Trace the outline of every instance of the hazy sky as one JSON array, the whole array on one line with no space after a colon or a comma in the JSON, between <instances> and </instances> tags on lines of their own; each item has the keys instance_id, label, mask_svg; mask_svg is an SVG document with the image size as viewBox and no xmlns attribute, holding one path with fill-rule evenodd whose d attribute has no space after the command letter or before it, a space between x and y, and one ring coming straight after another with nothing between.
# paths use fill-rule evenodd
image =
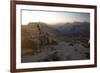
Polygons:
<instances>
[{"instance_id":1,"label":"hazy sky","mask_svg":"<svg viewBox=\"0 0 100 73\"><path fill-rule=\"evenodd\" d=\"M44 22L50 24L62 23L69 22L74 22L78 21L79 22L85 22L83 21L87 22L90 22L90 13L86 13L72 12L61 12L57 11L59 12L47 11L34 11L30 10L32 11L26 10L22 10L22 24L24 25L29 23L30 22Z\"/></svg>"}]
</instances>

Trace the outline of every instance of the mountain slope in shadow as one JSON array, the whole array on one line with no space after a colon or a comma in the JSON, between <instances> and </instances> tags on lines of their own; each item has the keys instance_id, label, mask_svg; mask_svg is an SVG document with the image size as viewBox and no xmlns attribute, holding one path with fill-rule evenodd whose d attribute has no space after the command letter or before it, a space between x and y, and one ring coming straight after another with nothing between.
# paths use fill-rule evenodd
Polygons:
<instances>
[{"instance_id":1,"label":"mountain slope in shadow","mask_svg":"<svg viewBox=\"0 0 100 73\"><path fill-rule=\"evenodd\" d=\"M67 23L57 24L53 26L52 27L58 30L66 36L71 37L72 36L76 37L80 36L85 37L83 36L89 37L90 35L90 23L88 22L74 22L72 23Z\"/></svg>"}]
</instances>

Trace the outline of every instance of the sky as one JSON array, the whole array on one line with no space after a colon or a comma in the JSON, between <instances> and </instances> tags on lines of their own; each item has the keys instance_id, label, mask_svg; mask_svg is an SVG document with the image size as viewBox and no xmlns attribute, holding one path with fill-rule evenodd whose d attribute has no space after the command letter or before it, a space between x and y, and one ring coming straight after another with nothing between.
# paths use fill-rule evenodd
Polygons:
<instances>
[{"instance_id":1,"label":"sky","mask_svg":"<svg viewBox=\"0 0 100 73\"><path fill-rule=\"evenodd\" d=\"M28 10L22 10L21 12L22 16L21 21L22 19L22 25L26 25L30 22L42 22L53 25L54 24L61 23L65 23L70 22L68 23L75 22L90 22L90 13L85 13L81 12L83 13L75 12L69 12L65 11L67 12L61 11L63 12L59 11L55 11L57 12L51 11L42 11Z\"/></svg>"}]
</instances>

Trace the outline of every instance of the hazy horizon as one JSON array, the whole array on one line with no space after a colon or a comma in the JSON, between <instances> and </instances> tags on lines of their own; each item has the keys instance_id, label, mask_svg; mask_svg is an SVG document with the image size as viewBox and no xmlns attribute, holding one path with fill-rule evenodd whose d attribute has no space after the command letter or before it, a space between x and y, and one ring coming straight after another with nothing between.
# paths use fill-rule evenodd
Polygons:
<instances>
[{"instance_id":1,"label":"hazy horizon","mask_svg":"<svg viewBox=\"0 0 100 73\"><path fill-rule=\"evenodd\" d=\"M53 25L54 24L62 23L66 23L69 22L67 23L80 22L90 22L90 13L85 13L81 12L83 13L77 12L66 12L68 11L64 12L61 12L57 11L59 12L49 11L27 11L29 10L25 11L27 10L22 10L22 25L26 25L30 22L42 22Z\"/></svg>"}]
</instances>

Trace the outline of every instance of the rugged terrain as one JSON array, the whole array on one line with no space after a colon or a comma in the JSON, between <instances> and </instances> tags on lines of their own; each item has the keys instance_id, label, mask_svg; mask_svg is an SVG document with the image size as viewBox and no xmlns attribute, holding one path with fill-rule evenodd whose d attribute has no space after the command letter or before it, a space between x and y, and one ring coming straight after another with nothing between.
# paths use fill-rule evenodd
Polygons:
<instances>
[{"instance_id":1,"label":"rugged terrain","mask_svg":"<svg viewBox=\"0 0 100 73\"><path fill-rule=\"evenodd\" d=\"M90 33L90 24L87 22L81 22L67 23L61 24L51 25L41 22L32 22L27 25L22 25L21 28L21 39L22 47L21 45L22 49L21 51L22 53L21 58L22 60L20 61L25 62L37 62L52 61L56 61L73 60L82 60L89 59L90 57L90 49L88 41L89 41Z\"/></svg>"}]
</instances>

